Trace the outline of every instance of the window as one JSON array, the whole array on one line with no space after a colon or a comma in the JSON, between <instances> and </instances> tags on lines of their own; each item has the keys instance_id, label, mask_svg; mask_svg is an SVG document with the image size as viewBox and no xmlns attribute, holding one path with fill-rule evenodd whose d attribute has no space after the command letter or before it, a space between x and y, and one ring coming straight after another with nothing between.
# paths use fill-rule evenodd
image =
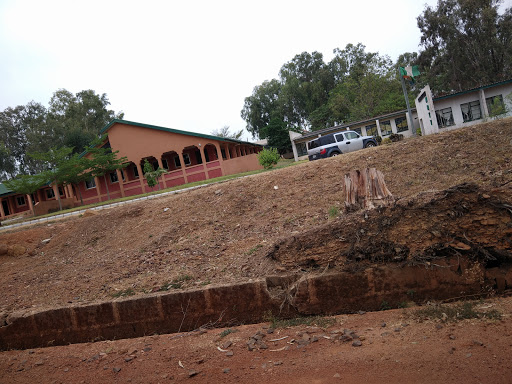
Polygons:
<instances>
[{"instance_id":1,"label":"window","mask_svg":"<svg viewBox=\"0 0 512 384\"><path fill-rule=\"evenodd\" d=\"M497 95L492 97L486 98L486 103L489 115L491 116L495 116L506 113L506 110L502 95Z\"/></svg>"},{"instance_id":2,"label":"window","mask_svg":"<svg viewBox=\"0 0 512 384\"><path fill-rule=\"evenodd\" d=\"M360 135L362 135L362 128L360 127L358 128L353 128L352 130L356 132Z\"/></svg>"},{"instance_id":3,"label":"window","mask_svg":"<svg viewBox=\"0 0 512 384\"><path fill-rule=\"evenodd\" d=\"M223 159L227 159L225 149L223 148L221 148L221 154Z\"/></svg>"},{"instance_id":4,"label":"window","mask_svg":"<svg viewBox=\"0 0 512 384\"><path fill-rule=\"evenodd\" d=\"M447 127L450 126L454 125L454 122L453 115L451 107L449 107L444 109L438 110L436 111L436 115L439 128Z\"/></svg>"},{"instance_id":5,"label":"window","mask_svg":"<svg viewBox=\"0 0 512 384\"><path fill-rule=\"evenodd\" d=\"M174 159L174 161L176 168L180 168L181 166L181 162L179 156L175 156Z\"/></svg>"},{"instance_id":6,"label":"window","mask_svg":"<svg viewBox=\"0 0 512 384\"><path fill-rule=\"evenodd\" d=\"M138 168L135 166L134 165L133 170L134 178L139 178Z\"/></svg>"},{"instance_id":7,"label":"window","mask_svg":"<svg viewBox=\"0 0 512 384\"><path fill-rule=\"evenodd\" d=\"M463 117L463 121L466 122L477 120L482 118L481 110L480 105L480 101L477 100L469 103L461 104L461 109Z\"/></svg>"},{"instance_id":8,"label":"window","mask_svg":"<svg viewBox=\"0 0 512 384\"><path fill-rule=\"evenodd\" d=\"M201 154L200 150L196 150L195 152L196 160L197 164L202 164L202 161Z\"/></svg>"},{"instance_id":9,"label":"window","mask_svg":"<svg viewBox=\"0 0 512 384\"><path fill-rule=\"evenodd\" d=\"M166 159L162 159L162 165L164 169L169 169L167 160Z\"/></svg>"},{"instance_id":10,"label":"window","mask_svg":"<svg viewBox=\"0 0 512 384\"><path fill-rule=\"evenodd\" d=\"M85 181L86 190L87 189L91 189L96 187L95 179L94 178L90 178L90 179Z\"/></svg>"},{"instance_id":11,"label":"window","mask_svg":"<svg viewBox=\"0 0 512 384\"><path fill-rule=\"evenodd\" d=\"M55 198L55 194L53 190L54 189L46 189L45 191L47 199L50 199Z\"/></svg>"},{"instance_id":12,"label":"window","mask_svg":"<svg viewBox=\"0 0 512 384\"><path fill-rule=\"evenodd\" d=\"M204 149L205 160L206 162L210 162L209 155L207 148Z\"/></svg>"},{"instance_id":13,"label":"window","mask_svg":"<svg viewBox=\"0 0 512 384\"><path fill-rule=\"evenodd\" d=\"M342 133L338 134L336 134L335 137L337 142L341 142L344 141L344 137Z\"/></svg>"},{"instance_id":14,"label":"window","mask_svg":"<svg viewBox=\"0 0 512 384\"><path fill-rule=\"evenodd\" d=\"M111 183L115 183L119 181L118 178L117 173L115 172L111 172L110 174L109 172L110 181Z\"/></svg>"},{"instance_id":15,"label":"window","mask_svg":"<svg viewBox=\"0 0 512 384\"><path fill-rule=\"evenodd\" d=\"M59 186L58 188L60 196L64 196L65 195L63 187L61 187Z\"/></svg>"},{"instance_id":16,"label":"window","mask_svg":"<svg viewBox=\"0 0 512 384\"><path fill-rule=\"evenodd\" d=\"M154 170L157 170L159 167L158 161L155 161L151 163L153 167Z\"/></svg>"},{"instance_id":17,"label":"window","mask_svg":"<svg viewBox=\"0 0 512 384\"><path fill-rule=\"evenodd\" d=\"M366 128L366 132L367 136L378 136L378 132L376 124L371 124L373 125L368 125L364 128Z\"/></svg>"},{"instance_id":18,"label":"window","mask_svg":"<svg viewBox=\"0 0 512 384\"><path fill-rule=\"evenodd\" d=\"M354 132L349 132L345 133L345 136L347 140L352 140L357 139L360 137Z\"/></svg>"},{"instance_id":19,"label":"window","mask_svg":"<svg viewBox=\"0 0 512 384\"><path fill-rule=\"evenodd\" d=\"M390 121L388 120L389 121L385 121L379 122L379 123L381 130L382 136L387 136L391 134L392 132Z\"/></svg>"},{"instance_id":20,"label":"window","mask_svg":"<svg viewBox=\"0 0 512 384\"><path fill-rule=\"evenodd\" d=\"M408 130L408 126L406 117L400 117L395 119L395 123L397 128L397 131L398 133L403 132Z\"/></svg>"},{"instance_id":21,"label":"window","mask_svg":"<svg viewBox=\"0 0 512 384\"><path fill-rule=\"evenodd\" d=\"M183 156L184 162L186 166L190 165L191 163L190 157L188 153L184 153Z\"/></svg>"},{"instance_id":22,"label":"window","mask_svg":"<svg viewBox=\"0 0 512 384\"><path fill-rule=\"evenodd\" d=\"M25 206L26 204L25 197L23 196L19 196L17 197L16 198L17 205L18 207L22 206Z\"/></svg>"},{"instance_id":23,"label":"window","mask_svg":"<svg viewBox=\"0 0 512 384\"><path fill-rule=\"evenodd\" d=\"M303 156L307 155L306 143L298 143L296 144L297 154L299 156Z\"/></svg>"}]
</instances>

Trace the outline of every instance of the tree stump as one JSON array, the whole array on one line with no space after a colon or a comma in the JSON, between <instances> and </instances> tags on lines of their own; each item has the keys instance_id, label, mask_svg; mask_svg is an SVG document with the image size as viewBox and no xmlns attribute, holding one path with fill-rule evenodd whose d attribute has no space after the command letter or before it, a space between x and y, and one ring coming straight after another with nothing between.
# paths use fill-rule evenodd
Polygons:
<instances>
[{"instance_id":1,"label":"tree stump","mask_svg":"<svg viewBox=\"0 0 512 384\"><path fill-rule=\"evenodd\" d=\"M345 207L349 211L353 211L361 209L372 209L378 206L388 206L393 204L394 200L393 196L386 186L383 174L374 168L368 168L362 171L355 170L345 175L344 180Z\"/></svg>"}]
</instances>

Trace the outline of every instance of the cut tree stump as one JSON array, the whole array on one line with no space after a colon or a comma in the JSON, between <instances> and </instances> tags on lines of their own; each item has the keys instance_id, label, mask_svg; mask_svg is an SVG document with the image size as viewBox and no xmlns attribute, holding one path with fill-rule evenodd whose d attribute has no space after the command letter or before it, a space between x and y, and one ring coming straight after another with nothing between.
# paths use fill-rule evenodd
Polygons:
<instances>
[{"instance_id":1,"label":"cut tree stump","mask_svg":"<svg viewBox=\"0 0 512 384\"><path fill-rule=\"evenodd\" d=\"M393 196L386 186L383 174L374 168L368 168L361 171L355 170L345 175L344 180L345 207L349 211L353 211L361 209L372 209L378 206L388 206L393 204L394 200Z\"/></svg>"}]
</instances>

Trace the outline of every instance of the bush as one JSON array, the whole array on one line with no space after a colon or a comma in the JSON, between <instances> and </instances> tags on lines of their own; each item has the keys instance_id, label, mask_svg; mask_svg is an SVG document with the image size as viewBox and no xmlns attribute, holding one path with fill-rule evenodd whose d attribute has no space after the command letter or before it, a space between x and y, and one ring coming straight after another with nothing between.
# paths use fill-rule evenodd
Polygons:
<instances>
[{"instance_id":1,"label":"bush","mask_svg":"<svg viewBox=\"0 0 512 384\"><path fill-rule=\"evenodd\" d=\"M266 169L270 169L275 165L276 165L280 158L280 154L279 154L277 149L276 148L272 148L270 149L265 149L258 154L258 160L260 164L261 165Z\"/></svg>"},{"instance_id":2,"label":"bush","mask_svg":"<svg viewBox=\"0 0 512 384\"><path fill-rule=\"evenodd\" d=\"M381 144L386 145L390 145L392 143L392 139L388 137L383 139Z\"/></svg>"},{"instance_id":3,"label":"bush","mask_svg":"<svg viewBox=\"0 0 512 384\"><path fill-rule=\"evenodd\" d=\"M398 134L392 133L389 137L389 139L393 142L395 142L403 140L404 137L403 134Z\"/></svg>"}]
</instances>

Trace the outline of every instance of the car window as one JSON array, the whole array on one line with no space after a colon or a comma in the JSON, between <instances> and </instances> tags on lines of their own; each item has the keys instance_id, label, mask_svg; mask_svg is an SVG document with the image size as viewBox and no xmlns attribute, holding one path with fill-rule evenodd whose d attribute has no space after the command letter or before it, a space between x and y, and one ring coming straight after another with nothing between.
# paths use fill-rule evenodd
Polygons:
<instances>
[{"instance_id":1,"label":"car window","mask_svg":"<svg viewBox=\"0 0 512 384\"><path fill-rule=\"evenodd\" d=\"M343 134L337 134L336 136L335 134L336 141L339 142L343 141L344 139Z\"/></svg>"},{"instance_id":2,"label":"car window","mask_svg":"<svg viewBox=\"0 0 512 384\"><path fill-rule=\"evenodd\" d=\"M320 142L321 147L322 146L330 144L335 143L334 135L330 134L332 135L329 135L323 136L319 138Z\"/></svg>"},{"instance_id":3,"label":"car window","mask_svg":"<svg viewBox=\"0 0 512 384\"><path fill-rule=\"evenodd\" d=\"M310 150L318 147L319 145L319 140L318 139L308 142L308 149L310 149Z\"/></svg>"},{"instance_id":4,"label":"car window","mask_svg":"<svg viewBox=\"0 0 512 384\"><path fill-rule=\"evenodd\" d=\"M357 133L353 132L348 132L344 134L346 135L345 136L347 140L351 140L359 138L359 135Z\"/></svg>"}]
</instances>

